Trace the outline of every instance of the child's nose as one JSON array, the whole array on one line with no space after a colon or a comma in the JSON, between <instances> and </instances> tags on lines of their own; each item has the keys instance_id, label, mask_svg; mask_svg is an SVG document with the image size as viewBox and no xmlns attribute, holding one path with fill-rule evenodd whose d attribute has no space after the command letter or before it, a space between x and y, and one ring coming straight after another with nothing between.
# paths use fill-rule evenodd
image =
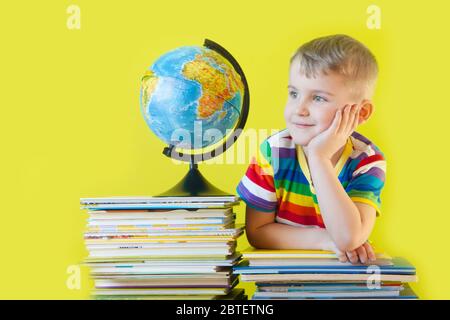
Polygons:
<instances>
[{"instance_id":1,"label":"child's nose","mask_svg":"<svg viewBox=\"0 0 450 320\"><path fill-rule=\"evenodd\" d=\"M308 116L309 114L309 106L307 102L302 102L298 105L297 109L297 113L302 116Z\"/></svg>"}]
</instances>

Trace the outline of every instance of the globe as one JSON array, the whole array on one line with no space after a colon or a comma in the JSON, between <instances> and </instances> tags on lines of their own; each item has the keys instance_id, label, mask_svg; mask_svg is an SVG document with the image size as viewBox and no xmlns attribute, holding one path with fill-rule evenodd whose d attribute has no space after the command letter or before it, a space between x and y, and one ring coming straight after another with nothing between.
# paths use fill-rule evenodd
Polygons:
<instances>
[{"instance_id":1,"label":"globe","mask_svg":"<svg viewBox=\"0 0 450 320\"><path fill-rule=\"evenodd\" d=\"M205 39L204 46L185 46L169 51L157 59L145 73L141 81L140 100L141 112L148 126L155 135L169 146L163 149L163 154L169 157L189 162L191 167L185 177L172 188L158 196L164 197L179 196L221 196L229 194L217 188L206 180L198 169L198 163L214 157L224 152L237 140L245 125L249 111L249 89L244 73L234 57L224 48L211 40ZM214 149L207 152L195 153L194 151L212 146ZM189 149L190 152L177 152L176 149ZM222 144L218 144L220 140L225 140Z\"/></svg>"},{"instance_id":2,"label":"globe","mask_svg":"<svg viewBox=\"0 0 450 320\"><path fill-rule=\"evenodd\" d=\"M141 96L141 110L147 124L156 136L168 144L178 148L199 149L207 147L216 143L223 138L235 127L242 111L244 90L244 85L240 76L230 62L219 53L206 47L196 46L184 46L168 52L155 61L142 77Z\"/></svg>"}]
</instances>

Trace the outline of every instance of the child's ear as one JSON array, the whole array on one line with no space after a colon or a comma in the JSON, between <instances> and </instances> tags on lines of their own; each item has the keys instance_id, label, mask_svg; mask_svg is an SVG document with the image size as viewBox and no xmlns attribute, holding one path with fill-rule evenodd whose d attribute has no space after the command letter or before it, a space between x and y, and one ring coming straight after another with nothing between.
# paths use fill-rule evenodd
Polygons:
<instances>
[{"instance_id":1,"label":"child's ear","mask_svg":"<svg viewBox=\"0 0 450 320\"><path fill-rule=\"evenodd\" d=\"M365 99L360 103L360 107L359 120L359 124L362 124L367 121L370 117L373 111L374 107L372 101Z\"/></svg>"}]
</instances>

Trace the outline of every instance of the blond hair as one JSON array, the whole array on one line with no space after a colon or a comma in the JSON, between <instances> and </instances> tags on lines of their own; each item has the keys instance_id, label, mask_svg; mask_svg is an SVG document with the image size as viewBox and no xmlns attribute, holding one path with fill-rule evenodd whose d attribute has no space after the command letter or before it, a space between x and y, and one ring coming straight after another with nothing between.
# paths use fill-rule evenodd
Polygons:
<instances>
[{"instance_id":1,"label":"blond hair","mask_svg":"<svg viewBox=\"0 0 450 320\"><path fill-rule=\"evenodd\" d=\"M291 65L296 58L300 59L300 68L299 72L309 78L315 77L321 73L326 75L330 71L335 72L345 77L351 88L352 93L355 97L364 99L372 97L378 73L378 65L375 57L365 45L350 36L338 34L317 38L300 46L290 60Z\"/></svg>"}]
</instances>

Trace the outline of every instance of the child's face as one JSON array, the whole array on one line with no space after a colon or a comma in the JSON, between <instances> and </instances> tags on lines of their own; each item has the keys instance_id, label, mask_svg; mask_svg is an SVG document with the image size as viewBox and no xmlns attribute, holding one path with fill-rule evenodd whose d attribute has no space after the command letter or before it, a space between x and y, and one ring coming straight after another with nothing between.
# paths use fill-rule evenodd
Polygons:
<instances>
[{"instance_id":1,"label":"child's face","mask_svg":"<svg viewBox=\"0 0 450 320\"><path fill-rule=\"evenodd\" d=\"M341 109L347 104L353 104L357 103L351 93L342 76L336 73L328 72L328 75L320 75L315 78L308 78L299 72L300 64L298 59L294 59L290 67L289 76L288 98L284 114L288 130L294 141L298 145L307 146L311 139L328 128L331 124L337 110Z\"/></svg>"}]
</instances>

